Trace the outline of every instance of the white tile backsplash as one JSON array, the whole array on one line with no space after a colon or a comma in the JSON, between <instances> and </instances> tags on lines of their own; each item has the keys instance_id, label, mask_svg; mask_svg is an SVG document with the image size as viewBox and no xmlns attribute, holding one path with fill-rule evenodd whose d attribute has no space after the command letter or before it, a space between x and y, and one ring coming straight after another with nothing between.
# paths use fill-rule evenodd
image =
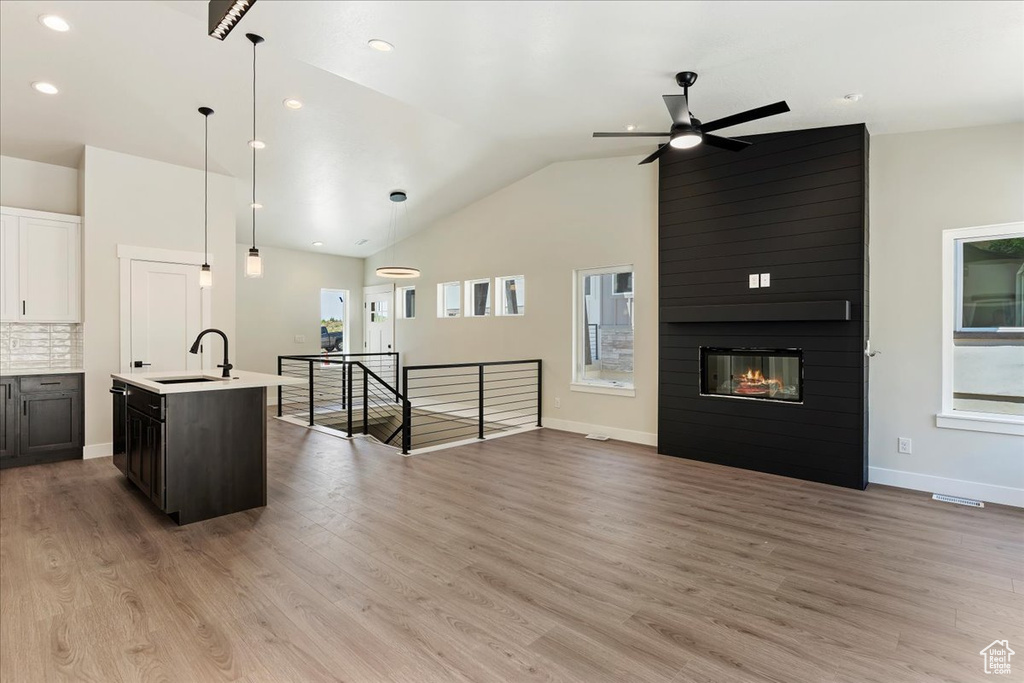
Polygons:
<instances>
[{"instance_id":1,"label":"white tile backsplash","mask_svg":"<svg viewBox=\"0 0 1024 683\"><path fill-rule=\"evenodd\" d=\"M66 369L81 368L83 363L83 344L81 324L0 323L0 367L9 370L28 369L32 370L45 369Z\"/></svg>"}]
</instances>

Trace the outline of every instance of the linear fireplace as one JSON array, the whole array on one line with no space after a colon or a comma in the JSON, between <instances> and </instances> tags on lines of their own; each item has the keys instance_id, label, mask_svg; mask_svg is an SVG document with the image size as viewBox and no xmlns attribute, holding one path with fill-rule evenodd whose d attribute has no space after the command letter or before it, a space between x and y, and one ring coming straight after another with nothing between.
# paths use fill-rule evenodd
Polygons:
<instances>
[{"instance_id":1,"label":"linear fireplace","mask_svg":"<svg viewBox=\"0 0 1024 683\"><path fill-rule=\"evenodd\" d=\"M717 348L700 347L700 395L794 403L801 403L803 399L803 352L799 349Z\"/></svg>"}]
</instances>

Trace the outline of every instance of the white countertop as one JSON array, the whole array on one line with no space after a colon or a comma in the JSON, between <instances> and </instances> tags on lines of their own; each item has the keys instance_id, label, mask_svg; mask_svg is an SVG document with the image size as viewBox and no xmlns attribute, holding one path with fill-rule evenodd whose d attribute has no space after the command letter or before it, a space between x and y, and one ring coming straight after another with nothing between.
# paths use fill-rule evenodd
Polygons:
<instances>
[{"instance_id":1,"label":"white countertop","mask_svg":"<svg viewBox=\"0 0 1024 683\"><path fill-rule=\"evenodd\" d=\"M232 370L230 379L222 378L219 370L203 372L190 371L172 372L114 373L110 377L158 394L170 394L277 386L284 385L303 384L306 380L299 378L236 370ZM213 381L172 384L162 384L156 381L162 379L187 378L190 377L207 377Z\"/></svg>"},{"instance_id":2,"label":"white countertop","mask_svg":"<svg viewBox=\"0 0 1024 683\"><path fill-rule=\"evenodd\" d=\"M0 369L0 375L7 376L31 376L48 375L71 374L83 374L84 370L80 368L64 368L42 369L24 369L5 367Z\"/></svg>"}]
</instances>

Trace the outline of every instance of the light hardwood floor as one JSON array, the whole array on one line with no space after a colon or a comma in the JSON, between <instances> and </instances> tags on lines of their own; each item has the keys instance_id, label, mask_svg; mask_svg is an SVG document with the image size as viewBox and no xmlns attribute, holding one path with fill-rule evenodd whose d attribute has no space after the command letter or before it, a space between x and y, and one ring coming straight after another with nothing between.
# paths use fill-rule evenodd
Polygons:
<instances>
[{"instance_id":1,"label":"light hardwood floor","mask_svg":"<svg viewBox=\"0 0 1024 683\"><path fill-rule=\"evenodd\" d=\"M648 448L543 430L408 459L362 440L350 442L271 420L270 503L267 508L178 528L126 484L107 458L3 471L0 475L0 670L3 681L81 680L260 681L612 681L829 683L986 680L979 651L996 638L1008 638L1019 653L1011 681L1024 678L1024 511L994 506L976 510L931 502L925 494L880 487L859 492L666 457Z\"/></svg>"}]
</instances>

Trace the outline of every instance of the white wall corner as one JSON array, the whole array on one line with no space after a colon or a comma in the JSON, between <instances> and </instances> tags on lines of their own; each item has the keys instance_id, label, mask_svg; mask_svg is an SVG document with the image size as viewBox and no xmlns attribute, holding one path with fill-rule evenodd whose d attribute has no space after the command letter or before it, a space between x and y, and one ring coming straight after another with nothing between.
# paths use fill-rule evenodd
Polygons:
<instances>
[{"instance_id":1,"label":"white wall corner","mask_svg":"<svg viewBox=\"0 0 1024 683\"><path fill-rule=\"evenodd\" d=\"M652 433L618 428L572 421L543 417L543 427L582 434L600 434L608 436L613 439L650 446L657 446L657 433Z\"/></svg>"},{"instance_id":2,"label":"white wall corner","mask_svg":"<svg viewBox=\"0 0 1024 683\"><path fill-rule=\"evenodd\" d=\"M100 443L85 446L83 450L83 459L91 459L111 456L113 451L113 443Z\"/></svg>"},{"instance_id":3,"label":"white wall corner","mask_svg":"<svg viewBox=\"0 0 1024 683\"><path fill-rule=\"evenodd\" d=\"M869 483L886 485L931 493L938 493L974 499L992 503L1024 508L1024 489L1008 487L985 483L941 477L910 472L869 466Z\"/></svg>"}]
</instances>

